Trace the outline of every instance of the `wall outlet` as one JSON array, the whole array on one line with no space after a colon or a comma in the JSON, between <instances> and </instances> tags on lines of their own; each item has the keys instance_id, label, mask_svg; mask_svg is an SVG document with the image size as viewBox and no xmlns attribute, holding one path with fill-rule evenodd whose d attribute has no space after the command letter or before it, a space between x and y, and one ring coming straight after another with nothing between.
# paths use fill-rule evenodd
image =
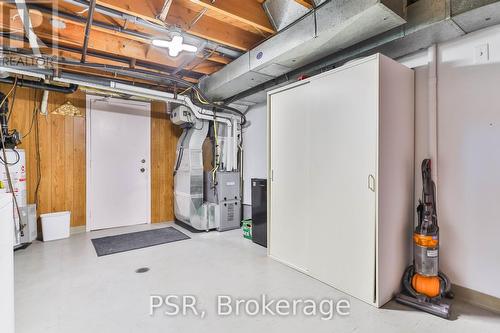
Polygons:
<instances>
[{"instance_id":1,"label":"wall outlet","mask_svg":"<svg viewBox=\"0 0 500 333\"><path fill-rule=\"evenodd\" d=\"M480 64L485 63L489 61L489 44L484 44L476 46L475 51L475 62L476 64Z\"/></svg>"}]
</instances>

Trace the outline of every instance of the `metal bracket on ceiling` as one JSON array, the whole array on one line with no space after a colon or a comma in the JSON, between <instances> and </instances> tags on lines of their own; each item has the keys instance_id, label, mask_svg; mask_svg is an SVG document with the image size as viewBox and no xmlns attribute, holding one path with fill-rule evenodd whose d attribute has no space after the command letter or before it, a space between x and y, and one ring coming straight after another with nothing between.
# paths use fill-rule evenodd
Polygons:
<instances>
[{"instance_id":1,"label":"metal bracket on ceiling","mask_svg":"<svg viewBox=\"0 0 500 333\"><path fill-rule=\"evenodd\" d=\"M208 12L208 8L206 7L200 11L188 25L187 30L189 30L196 25L203 16ZM217 1L215 0L211 0L211 4L213 4Z\"/></svg>"},{"instance_id":2,"label":"metal bracket on ceiling","mask_svg":"<svg viewBox=\"0 0 500 333\"><path fill-rule=\"evenodd\" d=\"M171 6L173 2L173 0L165 0L164 3L164 4L160 12L157 16L156 18L164 22L164 20L165 22L167 17Z\"/></svg>"},{"instance_id":3,"label":"metal bracket on ceiling","mask_svg":"<svg viewBox=\"0 0 500 333\"><path fill-rule=\"evenodd\" d=\"M126 22L130 22L134 24L138 22L138 18L135 16L133 16L125 13L123 14L123 18Z\"/></svg>"},{"instance_id":4,"label":"metal bracket on ceiling","mask_svg":"<svg viewBox=\"0 0 500 333\"><path fill-rule=\"evenodd\" d=\"M90 34L93 22L96 4L96 0L90 0L90 4L89 9L87 16L87 20L85 28L83 45L81 58L80 62L85 64L86 59L89 42Z\"/></svg>"}]
</instances>

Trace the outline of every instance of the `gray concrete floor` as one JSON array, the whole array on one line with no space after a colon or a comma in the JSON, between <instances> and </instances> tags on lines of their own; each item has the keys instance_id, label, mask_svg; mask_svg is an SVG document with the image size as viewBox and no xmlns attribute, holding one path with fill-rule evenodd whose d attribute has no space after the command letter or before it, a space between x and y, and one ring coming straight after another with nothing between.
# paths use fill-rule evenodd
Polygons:
<instances>
[{"instance_id":1,"label":"gray concrete floor","mask_svg":"<svg viewBox=\"0 0 500 333\"><path fill-rule=\"evenodd\" d=\"M221 233L216 232L193 234L175 226L193 238L189 240L98 258L90 241L91 238L167 226L167 225L140 226L73 235L70 239L46 243L36 242L26 250L15 252L16 333L41 332L104 332L285 332L450 332L500 332L500 316L488 312L457 301L453 304L454 320L448 321L391 302L382 309L377 309L266 257L266 250L242 238L240 230ZM334 316L333 320L325 321L318 318L299 315L294 317L248 316L217 317L215 308L216 296L222 294L235 297L258 298L263 293L274 299L280 298L349 299L351 303L351 315L344 317ZM164 295L197 295L200 308L208 312L204 319L191 316L166 317L160 310L153 316L149 316L149 302L151 294ZM145 266L151 268L147 274L136 274L135 270Z\"/></svg>"}]
</instances>

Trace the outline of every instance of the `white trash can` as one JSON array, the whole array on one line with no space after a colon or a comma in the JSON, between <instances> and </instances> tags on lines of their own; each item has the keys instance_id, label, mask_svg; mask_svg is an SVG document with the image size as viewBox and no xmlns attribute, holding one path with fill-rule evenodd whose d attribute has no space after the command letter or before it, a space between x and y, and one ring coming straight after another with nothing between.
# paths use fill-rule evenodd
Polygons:
<instances>
[{"instance_id":1,"label":"white trash can","mask_svg":"<svg viewBox=\"0 0 500 333\"><path fill-rule=\"evenodd\" d=\"M42 233L44 242L61 239L68 238L70 235L70 217L71 212L67 211L68 212L60 212L45 214L41 214Z\"/></svg>"}]
</instances>

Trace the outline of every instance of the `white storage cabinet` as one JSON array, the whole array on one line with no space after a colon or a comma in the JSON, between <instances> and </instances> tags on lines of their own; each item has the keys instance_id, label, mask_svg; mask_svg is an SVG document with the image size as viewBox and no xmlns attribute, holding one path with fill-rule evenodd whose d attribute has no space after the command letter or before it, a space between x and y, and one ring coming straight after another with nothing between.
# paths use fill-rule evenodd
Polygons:
<instances>
[{"instance_id":1,"label":"white storage cabinet","mask_svg":"<svg viewBox=\"0 0 500 333\"><path fill-rule=\"evenodd\" d=\"M414 78L413 71L384 56L378 54L268 93L268 157L270 180L268 207L269 256L324 282L350 295L376 306L382 306L399 290L401 276L410 259L410 240L413 211L414 137Z\"/></svg>"}]
</instances>

